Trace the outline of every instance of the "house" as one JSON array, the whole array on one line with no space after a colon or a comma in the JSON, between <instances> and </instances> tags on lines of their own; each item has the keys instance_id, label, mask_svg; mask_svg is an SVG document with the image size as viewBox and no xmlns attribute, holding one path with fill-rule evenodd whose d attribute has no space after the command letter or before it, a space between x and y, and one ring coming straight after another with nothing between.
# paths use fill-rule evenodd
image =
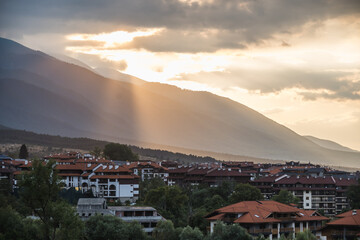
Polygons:
<instances>
[{"instance_id":1,"label":"house","mask_svg":"<svg viewBox=\"0 0 360 240\"><path fill-rule=\"evenodd\" d=\"M108 215L115 216L121 219L126 222L131 222L135 221L139 223L143 226L145 232L151 233L156 226L159 221L167 220L158 213L156 209L151 207L145 206L138 207L130 206L107 206L106 200L103 198L79 198L77 206L77 214L82 220L86 220L92 216L99 215Z\"/></svg>"},{"instance_id":2,"label":"house","mask_svg":"<svg viewBox=\"0 0 360 240\"><path fill-rule=\"evenodd\" d=\"M244 201L227 206L216 210L206 216L206 218L210 223L210 232L213 232L215 226L217 221L221 221L229 224L234 223L238 223L247 230L249 234L256 236L263 235L270 240L274 238L279 238L282 234L288 237L294 237L295 233L302 232L307 229L318 235L321 233L319 231L322 226L322 221L327 221L328 217L321 216L318 212L311 210L309 211L300 209L274 201Z\"/></svg>"},{"instance_id":3,"label":"house","mask_svg":"<svg viewBox=\"0 0 360 240\"><path fill-rule=\"evenodd\" d=\"M127 166L126 167L130 169L135 174L141 177L142 182L146 179L151 179L155 177L159 177L159 178L163 179L164 182L167 182L168 176L169 176L168 169L156 163L151 161L143 162L138 161L132 163Z\"/></svg>"},{"instance_id":4,"label":"house","mask_svg":"<svg viewBox=\"0 0 360 240\"><path fill-rule=\"evenodd\" d=\"M360 209L356 209L337 215L338 219L335 220L328 223L327 224L322 230L322 236L326 236L326 240L345 239L359 239L360 237Z\"/></svg>"},{"instance_id":5,"label":"house","mask_svg":"<svg viewBox=\"0 0 360 240\"><path fill-rule=\"evenodd\" d=\"M151 207L143 206L139 207L129 206L109 206L109 210L111 210L115 216L120 218L124 221L126 222L130 222L135 221L140 223L143 227L145 232L150 233L152 233L158 222L166 220L159 214L155 208Z\"/></svg>"},{"instance_id":6,"label":"house","mask_svg":"<svg viewBox=\"0 0 360 240\"><path fill-rule=\"evenodd\" d=\"M85 220L97 214L102 215L114 215L112 211L109 210L107 206L106 201L104 198L81 198L78 200L77 207L77 213L79 217L83 220Z\"/></svg>"}]
</instances>

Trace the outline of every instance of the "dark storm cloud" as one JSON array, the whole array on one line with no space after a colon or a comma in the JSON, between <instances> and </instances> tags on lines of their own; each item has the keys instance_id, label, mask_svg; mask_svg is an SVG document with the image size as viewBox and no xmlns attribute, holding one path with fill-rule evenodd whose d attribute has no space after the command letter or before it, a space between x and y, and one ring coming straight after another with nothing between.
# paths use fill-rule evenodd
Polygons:
<instances>
[{"instance_id":1,"label":"dark storm cloud","mask_svg":"<svg viewBox=\"0 0 360 240\"><path fill-rule=\"evenodd\" d=\"M179 75L177 79L188 80L206 83L212 85L221 87L225 89L232 87L238 87L246 89L250 91L258 91L264 94L271 93L277 93L286 89L297 88L302 89L298 94L302 96L307 100L315 100L319 98L336 99L340 100L343 99L360 100L360 81L348 80L344 80L344 78L348 77L349 73L340 72L310 72L287 69L283 71L269 70L255 71L244 69L238 70L230 70L227 72L203 72L195 74L185 74Z\"/></svg>"},{"instance_id":2,"label":"dark storm cloud","mask_svg":"<svg viewBox=\"0 0 360 240\"><path fill-rule=\"evenodd\" d=\"M49 32L64 33L92 33L107 32L122 29L134 30L138 28L165 28L169 30L191 31L195 34L179 36L186 41L192 41L198 31L202 29L216 29L225 34L225 36L219 34L215 36L218 40L209 45L196 44L200 51L212 51L216 48L242 48L244 44L261 42L276 33L289 32L309 21L318 21L347 14L358 14L360 9L360 0L344 0L340 1L330 0L304 0L298 1L280 0L270 1L266 0L250 1L226 0L200 4L196 3L189 4L174 0L125 0L119 1L115 0L101 1L95 0L59 1L37 0L30 1L26 0L15 1L11 0L2 0L0 4L0 31L3 36L18 36L22 34L29 34ZM155 43L156 37L144 39L138 39L138 45L143 44L145 48L167 51L179 47L172 43L165 44L163 48ZM233 38L226 38L227 32L234 32ZM180 49L177 51L194 51L196 47L190 49ZM165 31L163 38L169 37L166 33L170 33Z\"/></svg>"}]
</instances>

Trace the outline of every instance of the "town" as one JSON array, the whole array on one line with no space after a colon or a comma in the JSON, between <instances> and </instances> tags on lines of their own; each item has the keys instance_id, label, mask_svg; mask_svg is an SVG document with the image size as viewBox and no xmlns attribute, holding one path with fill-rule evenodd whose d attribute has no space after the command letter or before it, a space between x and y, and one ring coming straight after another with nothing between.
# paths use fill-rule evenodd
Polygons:
<instances>
[{"instance_id":1,"label":"town","mask_svg":"<svg viewBox=\"0 0 360 240\"><path fill-rule=\"evenodd\" d=\"M77 193L76 206L76 216L88 223L97 216L111 216L121 219L128 224L135 221L141 224L145 236L161 240L159 233L163 222L169 221L177 227L184 227L183 232L187 228L201 236L216 234L216 227L237 225L243 228L249 238L288 239L296 238L301 233L311 234L318 239L358 239L360 235L359 184L360 172L348 172L333 169L329 167L293 161L282 163L255 163L251 161L227 162L223 161L207 162L196 162L184 164L177 161L144 159L136 158L129 161L125 159L113 159L102 156L95 156L90 153L68 152L43 156L42 160L35 160L36 164L43 166L50 162L60 180L62 192L72 190ZM8 181L11 193L18 192L25 174L34 171L34 161L23 159L14 159L5 155L0 155L0 175L2 181ZM167 196L184 200L167 199L171 202L167 206L159 200L168 195L167 191L175 191ZM183 210L186 212L172 212L172 206L174 211ZM170 206L177 203L181 205Z\"/></svg>"}]
</instances>

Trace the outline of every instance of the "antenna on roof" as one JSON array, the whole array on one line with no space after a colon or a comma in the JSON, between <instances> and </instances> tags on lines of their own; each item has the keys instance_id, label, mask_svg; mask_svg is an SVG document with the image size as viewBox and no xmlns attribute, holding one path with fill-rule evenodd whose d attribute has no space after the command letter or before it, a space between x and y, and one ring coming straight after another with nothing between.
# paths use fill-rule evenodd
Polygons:
<instances>
[{"instance_id":1,"label":"antenna on roof","mask_svg":"<svg viewBox=\"0 0 360 240\"><path fill-rule=\"evenodd\" d=\"M257 203L262 204L264 204L260 201L256 200Z\"/></svg>"}]
</instances>

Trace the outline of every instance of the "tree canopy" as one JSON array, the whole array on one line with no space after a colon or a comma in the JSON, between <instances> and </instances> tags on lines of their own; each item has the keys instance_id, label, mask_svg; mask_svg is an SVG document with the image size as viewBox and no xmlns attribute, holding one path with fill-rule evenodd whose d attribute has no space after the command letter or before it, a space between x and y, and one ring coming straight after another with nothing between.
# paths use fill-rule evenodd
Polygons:
<instances>
[{"instance_id":1,"label":"tree canopy","mask_svg":"<svg viewBox=\"0 0 360 240\"><path fill-rule=\"evenodd\" d=\"M348 189L346 194L349 200L351 208L355 209L359 209L360 207L360 179L357 185L351 185Z\"/></svg>"},{"instance_id":2,"label":"tree canopy","mask_svg":"<svg viewBox=\"0 0 360 240\"><path fill-rule=\"evenodd\" d=\"M228 225L220 221L218 221L215 226L214 229L213 233L211 234L209 239L212 240L230 240L228 239L237 240L253 240L252 236L247 233L247 232L244 228L237 224L232 224Z\"/></svg>"},{"instance_id":3,"label":"tree canopy","mask_svg":"<svg viewBox=\"0 0 360 240\"><path fill-rule=\"evenodd\" d=\"M274 195L272 198L272 200L285 204L298 204L300 200L299 198L295 196L290 192L284 189L281 189L278 195Z\"/></svg>"},{"instance_id":4,"label":"tree canopy","mask_svg":"<svg viewBox=\"0 0 360 240\"><path fill-rule=\"evenodd\" d=\"M103 152L104 156L112 160L129 161L136 161L140 158L137 157L139 156L132 152L132 151L130 147L126 145L117 143L110 143L106 145L105 146Z\"/></svg>"},{"instance_id":5,"label":"tree canopy","mask_svg":"<svg viewBox=\"0 0 360 240\"><path fill-rule=\"evenodd\" d=\"M259 189L249 184L237 184L234 191L230 196L230 203L234 203L244 201L250 201L263 200L263 196Z\"/></svg>"},{"instance_id":6,"label":"tree canopy","mask_svg":"<svg viewBox=\"0 0 360 240\"><path fill-rule=\"evenodd\" d=\"M85 233L86 239L91 240L101 240L105 239L112 240L140 240L147 239L146 233L143 230L140 224L136 222L131 223L127 223L117 217L113 216L108 216L96 215L91 217L85 224Z\"/></svg>"}]
</instances>

